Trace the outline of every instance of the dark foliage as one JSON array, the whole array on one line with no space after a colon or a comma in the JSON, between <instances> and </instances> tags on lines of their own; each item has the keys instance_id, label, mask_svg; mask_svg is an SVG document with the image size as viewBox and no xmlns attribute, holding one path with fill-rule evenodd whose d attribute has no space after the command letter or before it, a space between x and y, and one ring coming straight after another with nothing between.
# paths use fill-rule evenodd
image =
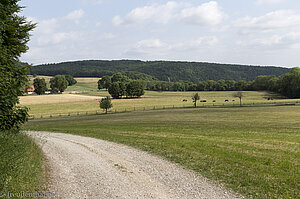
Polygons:
<instances>
[{"instance_id":1,"label":"dark foliage","mask_svg":"<svg viewBox=\"0 0 300 199\"><path fill-rule=\"evenodd\" d=\"M38 93L36 94L41 95L45 93L46 90L47 92L48 87L47 89L47 85L46 82L44 78L35 78L33 84L33 85L35 89L35 93Z\"/></svg>"},{"instance_id":2,"label":"dark foliage","mask_svg":"<svg viewBox=\"0 0 300 199\"><path fill-rule=\"evenodd\" d=\"M25 64L21 64L18 59L21 55L21 54L26 52L28 48L26 44L29 40L29 32L33 29L35 25L27 22L25 18L19 15L21 8L18 4L18 0L4 0L0 2L0 130L6 130L17 129L26 121L28 116L26 108L16 107L19 102L18 96L23 94L25 86L28 81L27 75L29 66Z\"/></svg>"},{"instance_id":3,"label":"dark foliage","mask_svg":"<svg viewBox=\"0 0 300 199\"><path fill-rule=\"evenodd\" d=\"M135 76L143 76L144 80L151 81L157 79L161 81L170 81L174 82L182 80L183 81L188 81L196 83L200 81L213 80L217 81L222 79L225 80L233 80L237 81L240 80L251 81L260 75L272 75L279 76L290 71L288 70L290 69L278 67L266 67L228 64L205 63L201 62L185 62L163 61L149 61L127 60L99 61L94 60L84 61L68 62L35 66L31 68L31 74L45 75L54 76L58 74L69 74L78 77L95 77L110 76L118 72L121 72L132 79L142 79ZM132 73L137 72L139 73Z\"/></svg>"},{"instance_id":4,"label":"dark foliage","mask_svg":"<svg viewBox=\"0 0 300 199\"><path fill-rule=\"evenodd\" d=\"M65 79L67 80L68 84L68 86L71 86L76 84L77 82L73 77L72 75L65 75Z\"/></svg>"},{"instance_id":5,"label":"dark foliage","mask_svg":"<svg viewBox=\"0 0 300 199\"><path fill-rule=\"evenodd\" d=\"M50 79L50 86L52 90L52 92L57 93L58 91L62 93L67 87L68 86L68 82L65 77L64 75L56 75L56 76Z\"/></svg>"}]
</instances>

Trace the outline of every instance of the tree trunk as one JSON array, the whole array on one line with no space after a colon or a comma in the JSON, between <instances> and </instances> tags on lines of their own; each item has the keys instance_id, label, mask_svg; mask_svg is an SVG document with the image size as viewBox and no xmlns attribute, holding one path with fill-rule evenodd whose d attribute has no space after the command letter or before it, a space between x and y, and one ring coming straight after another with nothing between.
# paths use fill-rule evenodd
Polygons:
<instances>
[{"instance_id":1,"label":"tree trunk","mask_svg":"<svg viewBox=\"0 0 300 199\"><path fill-rule=\"evenodd\" d=\"M240 97L240 106L242 106L242 99Z\"/></svg>"},{"instance_id":2,"label":"tree trunk","mask_svg":"<svg viewBox=\"0 0 300 199\"><path fill-rule=\"evenodd\" d=\"M107 115L107 110L108 110L106 107L106 113Z\"/></svg>"}]
</instances>

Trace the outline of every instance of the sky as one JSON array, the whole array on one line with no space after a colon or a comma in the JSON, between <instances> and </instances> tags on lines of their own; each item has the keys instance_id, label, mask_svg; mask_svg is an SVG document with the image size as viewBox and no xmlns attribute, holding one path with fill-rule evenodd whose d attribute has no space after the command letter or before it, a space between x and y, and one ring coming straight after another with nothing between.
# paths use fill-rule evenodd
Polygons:
<instances>
[{"instance_id":1,"label":"sky","mask_svg":"<svg viewBox=\"0 0 300 199\"><path fill-rule=\"evenodd\" d=\"M37 27L31 33L31 39L28 45L30 50L21 56L21 60L32 64L56 63L66 61L87 60L114 60L119 59L152 60L191 61L256 65L267 65L289 67L300 66L300 0L294 0L179 0L168 1L158 0L41 0L21 0L18 5L25 6L21 14L29 21L37 23Z\"/></svg>"}]
</instances>

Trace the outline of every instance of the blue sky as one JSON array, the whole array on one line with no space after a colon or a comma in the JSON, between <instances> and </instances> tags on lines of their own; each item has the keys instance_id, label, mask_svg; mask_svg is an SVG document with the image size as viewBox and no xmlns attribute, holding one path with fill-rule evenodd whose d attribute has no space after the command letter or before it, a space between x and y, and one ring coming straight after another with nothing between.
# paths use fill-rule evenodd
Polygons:
<instances>
[{"instance_id":1,"label":"blue sky","mask_svg":"<svg viewBox=\"0 0 300 199\"><path fill-rule=\"evenodd\" d=\"M21 0L19 4L26 7L22 14L32 21L38 24L37 28L33 31L29 46L30 50L22 56L21 60L34 64L93 59L129 59L152 60L170 60L249 64L254 65L270 65L290 67L300 66L300 0L217 0L213 1L197 0L175 0L171 1L155 0L66 0L62 1L54 0Z\"/></svg>"}]
</instances>

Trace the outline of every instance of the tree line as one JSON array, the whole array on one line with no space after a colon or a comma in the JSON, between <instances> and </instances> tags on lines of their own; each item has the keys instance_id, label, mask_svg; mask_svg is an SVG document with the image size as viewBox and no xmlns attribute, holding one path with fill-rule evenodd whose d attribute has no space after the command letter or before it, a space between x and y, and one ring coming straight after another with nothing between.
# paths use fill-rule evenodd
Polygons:
<instances>
[{"instance_id":1,"label":"tree line","mask_svg":"<svg viewBox=\"0 0 300 199\"><path fill-rule=\"evenodd\" d=\"M121 73L117 73L111 76L105 76L101 78L98 82L98 89L103 89L103 88L107 89L112 98L119 99L123 97L130 98L135 98L140 97L145 94L144 88L145 90L145 85L144 81L140 80L134 80Z\"/></svg>"},{"instance_id":2,"label":"tree line","mask_svg":"<svg viewBox=\"0 0 300 199\"><path fill-rule=\"evenodd\" d=\"M221 79L239 81L237 80L253 81L257 76L264 75L272 75L279 76L288 72L289 72L289 69L280 67L266 67L242 65L197 62L163 61L151 61L129 60L114 60L110 61L102 60L88 60L84 61L67 62L52 64L47 64L35 66L30 69L30 74L53 76L61 74L67 75L68 74L77 77L96 77L111 76L116 73L120 72L134 80L135 78L131 76L141 75L140 76L144 75L144 80L150 81L154 78L161 81L166 81L177 82L181 80L196 83L200 81L212 80L217 81Z\"/></svg>"},{"instance_id":3,"label":"tree line","mask_svg":"<svg viewBox=\"0 0 300 199\"><path fill-rule=\"evenodd\" d=\"M216 81L214 80L200 81L197 83L186 81L171 82L169 81L159 81L155 80L151 81L139 80L132 80L125 75L117 73L112 76L105 76L101 78L98 82L98 89L106 88L113 98L121 98L122 96L131 97L139 97L144 94L143 87L147 90L156 91L264 91L262 90L278 93L289 98L300 98L300 68L292 68L289 73L284 74L278 77L274 75L262 75L257 77L252 81L238 80L240 81L230 80L220 80Z\"/></svg>"},{"instance_id":4,"label":"tree line","mask_svg":"<svg viewBox=\"0 0 300 199\"><path fill-rule=\"evenodd\" d=\"M77 81L70 75L56 75L56 76L50 79L50 84L51 92L54 93L61 93L69 86L71 86L77 83ZM34 79L33 84L35 91L36 94L41 95L45 94L46 91L48 91L48 86L47 88L46 80L43 78L38 78L38 77Z\"/></svg>"}]
</instances>

